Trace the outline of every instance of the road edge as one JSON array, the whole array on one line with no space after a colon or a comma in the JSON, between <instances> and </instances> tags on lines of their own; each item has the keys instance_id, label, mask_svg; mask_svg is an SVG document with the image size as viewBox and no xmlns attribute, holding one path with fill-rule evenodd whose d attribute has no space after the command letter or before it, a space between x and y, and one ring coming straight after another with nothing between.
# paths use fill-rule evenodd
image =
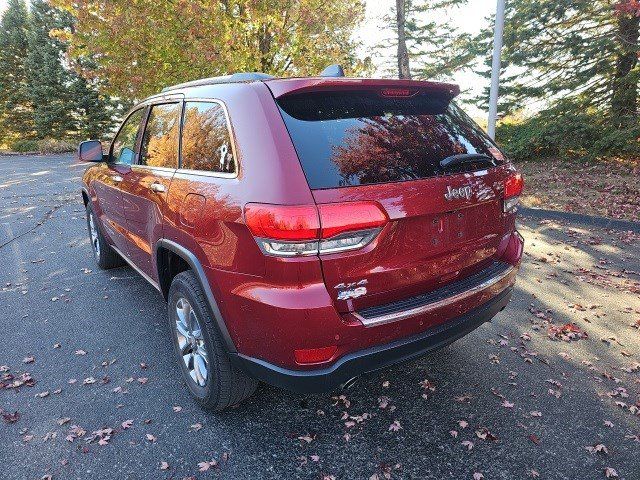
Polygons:
<instances>
[{"instance_id":1,"label":"road edge","mask_svg":"<svg viewBox=\"0 0 640 480\"><path fill-rule=\"evenodd\" d=\"M518 211L524 216L540 219L558 220L570 222L571 223L623 231L631 231L635 233L640 233L640 222L629 221L597 216L537 208L525 207L521 206Z\"/></svg>"}]
</instances>

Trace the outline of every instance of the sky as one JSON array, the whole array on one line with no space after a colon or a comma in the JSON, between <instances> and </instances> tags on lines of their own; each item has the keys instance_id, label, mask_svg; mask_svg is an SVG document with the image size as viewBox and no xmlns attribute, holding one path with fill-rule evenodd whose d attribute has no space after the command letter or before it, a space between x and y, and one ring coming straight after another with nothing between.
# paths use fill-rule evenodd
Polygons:
<instances>
[{"instance_id":1,"label":"sky","mask_svg":"<svg viewBox=\"0 0 640 480\"><path fill-rule=\"evenodd\" d=\"M354 33L363 41L362 55L370 55L375 47L383 43L385 39L389 37L390 32L381 30L382 18L391 8L396 0L366 0L366 15L365 20ZM449 18L443 17L434 20L454 26L465 32L476 33L486 26L488 17L495 15L496 0L468 0L466 7L454 9ZM480 93L488 84L488 80L469 72L460 72L454 76L453 81L461 87L463 97L467 98ZM394 61L395 48L379 52L380 56L374 59L374 64L377 66L375 76L389 75L382 64ZM486 113L471 106L466 106L465 110L476 118L482 116ZM0 0L0 13L6 8L7 0Z\"/></svg>"}]
</instances>

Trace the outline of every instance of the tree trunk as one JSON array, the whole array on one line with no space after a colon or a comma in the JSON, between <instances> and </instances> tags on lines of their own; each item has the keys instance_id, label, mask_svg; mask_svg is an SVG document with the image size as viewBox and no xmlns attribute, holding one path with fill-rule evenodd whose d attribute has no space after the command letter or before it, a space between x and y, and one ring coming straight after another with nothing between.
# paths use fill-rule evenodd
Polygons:
<instances>
[{"instance_id":1,"label":"tree trunk","mask_svg":"<svg viewBox=\"0 0 640 480\"><path fill-rule=\"evenodd\" d=\"M270 30L270 25L264 23L259 30L258 47L260 54L260 67L259 71L265 73L272 73L273 59L271 52L271 44L273 37Z\"/></svg>"},{"instance_id":2,"label":"tree trunk","mask_svg":"<svg viewBox=\"0 0 640 480\"><path fill-rule=\"evenodd\" d=\"M397 50L398 72L399 79L410 79L411 77L409 62L409 57L406 44L406 40L405 25L406 21L405 16L405 0L396 0L397 28L398 41Z\"/></svg>"},{"instance_id":3,"label":"tree trunk","mask_svg":"<svg viewBox=\"0 0 640 480\"><path fill-rule=\"evenodd\" d=\"M638 107L638 80L637 73L633 72L638 63L638 55L637 50L640 26L640 17L633 15L619 13L618 18L618 29L616 39L618 43L618 47L614 77L611 104L611 111L614 122L619 127L631 126L637 121Z\"/></svg>"}]
</instances>

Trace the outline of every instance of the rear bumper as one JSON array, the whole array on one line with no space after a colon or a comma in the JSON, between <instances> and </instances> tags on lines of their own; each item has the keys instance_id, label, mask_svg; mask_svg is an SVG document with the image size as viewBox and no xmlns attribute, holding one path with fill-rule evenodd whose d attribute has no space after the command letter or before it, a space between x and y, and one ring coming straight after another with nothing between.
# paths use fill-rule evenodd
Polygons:
<instances>
[{"instance_id":1,"label":"rear bumper","mask_svg":"<svg viewBox=\"0 0 640 480\"><path fill-rule=\"evenodd\" d=\"M399 363L411 360L443 347L464 336L491 319L509 303L513 287L509 287L482 305L458 317L436 326L416 335L385 344L350 353L340 358L332 366L322 369L301 371L282 368L259 359L252 358L238 353L231 354L232 361L248 375L266 383L299 393L310 393L331 391L351 378Z\"/></svg>"}]
</instances>

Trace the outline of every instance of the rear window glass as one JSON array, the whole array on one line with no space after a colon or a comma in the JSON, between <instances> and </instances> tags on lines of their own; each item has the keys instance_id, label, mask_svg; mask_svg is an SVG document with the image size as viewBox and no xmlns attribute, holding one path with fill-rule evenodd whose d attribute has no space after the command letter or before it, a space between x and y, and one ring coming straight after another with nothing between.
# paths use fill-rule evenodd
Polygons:
<instances>
[{"instance_id":1,"label":"rear window glass","mask_svg":"<svg viewBox=\"0 0 640 480\"><path fill-rule=\"evenodd\" d=\"M453 155L466 154L483 154L493 158L502 158L496 146L464 112L447 98L431 94L420 94L414 97L400 98L383 97L376 92L332 92L294 95L279 98L278 104L311 188L316 189L412 180L453 173L450 167L445 171L440 165L440 161ZM456 172L477 169L478 165L467 164L456 167Z\"/></svg>"}]
</instances>

